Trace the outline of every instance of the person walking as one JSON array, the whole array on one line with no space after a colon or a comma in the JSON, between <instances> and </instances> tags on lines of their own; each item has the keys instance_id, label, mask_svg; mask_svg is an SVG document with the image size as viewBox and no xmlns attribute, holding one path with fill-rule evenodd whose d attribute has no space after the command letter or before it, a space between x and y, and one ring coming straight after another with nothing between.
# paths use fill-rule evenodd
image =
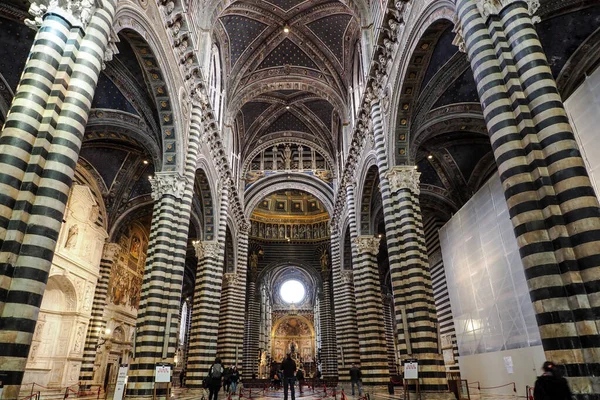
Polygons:
<instances>
[{"instance_id":1,"label":"person walking","mask_svg":"<svg viewBox=\"0 0 600 400\"><path fill-rule=\"evenodd\" d=\"M231 376L232 368L227 366L224 370L223 379L223 386L225 393L229 394L230 392L231 380Z\"/></svg>"},{"instance_id":2,"label":"person walking","mask_svg":"<svg viewBox=\"0 0 600 400\"><path fill-rule=\"evenodd\" d=\"M301 395L303 392L302 387L304 382L305 376L304 377L304 372L300 367L297 372L296 377L298 381L299 387L299 391Z\"/></svg>"},{"instance_id":3,"label":"person walking","mask_svg":"<svg viewBox=\"0 0 600 400\"><path fill-rule=\"evenodd\" d=\"M291 400L295 400L295 386L294 388L296 371L297 367L295 361L291 358L291 354L292 353L288 354L286 359L282 362L281 367L283 371L284 396L284 400L288 400L288 387L291 391Z\"/></svg>"},{"instance_id":4,"label":"person walking","mask_svg":"<svg viewBox=\"0 0 600 400\"><path fill-rule=\"evenodd\" d=\"M567 382L554 363L547 361L542 365L543 374L537 378L534 389L534 395L533 393L534 400L572 400L572 394Z\"/></svg>"},{"instance_id":5,"label":"person walking","mask_svg":"<svg viewBox=\"0 0 600 400\"><path fill-rule=\"evenodd\" d=\"M350 376L352 388L352 395L355 395L355 384L358 388L359 396L362 396L362 388L361 377L361 373L360 369L355 365L357 364L352 364L352 366L350 370Z\"/></svg>"},{"instance_id":6,"label":"person walking","mask_svg":"<svg viewBox=\"0 0 600 400\"><path fill-rule=\"evenodd\" d=\"M219 391L222 384L222 380L224 371L224 368L221 362L221 359L217 357L214 362L209 369L209 375L208 373L209 383L209 400L217 400Z\"/></svg>"},{"instance_id":7,"label":"person walking","mask_svg":"<svg viewBox=\"0 0 600 400\"><path fill-rule=\"evenodd\" d=\"M240 375L236 365L234 366L231 372L230 381L231 379L231 393L235 394L236 392L237 386L239 379Z\"/></svg>"},{"instance_id":8,"label":"person walking","mask_svg":"<svg viewBox=\"0 0 600 400\"><path fill-rule=\"evenodd\" d=\"M184 382L186 374L186 371L184 367L180 372L179 377L180 383L180 387L183 388L184 386Z\"/></svg>"}]
</instances>

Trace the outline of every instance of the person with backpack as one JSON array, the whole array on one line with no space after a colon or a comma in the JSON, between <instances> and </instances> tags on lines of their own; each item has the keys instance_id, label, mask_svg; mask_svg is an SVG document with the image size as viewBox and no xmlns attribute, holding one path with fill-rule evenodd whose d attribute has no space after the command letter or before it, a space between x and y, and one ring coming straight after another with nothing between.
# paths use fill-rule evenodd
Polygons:
<instances>
[{"instance_id":1,"label":"person with backpack","mask_svg":"<svg viewBox=\"0 0 600 400\"><path fill-rule=\"evenodd\" d=\"M214 362L209 369L208 377L209 399L207 400L217 400L219 391L222 384L222 379L224 371L224 368L221 362L221 359L217 357Z\"/></svg>"},{"instance_id":2,"label":"person with backpack","mask_svg":"<svg viewBox=\"0 0 600 400\"><path fill-rule=\"evenodd\" d=\"M554 363L547 361L542 365L543 374L537 378L534 389L534 393L533 396L534 400L572 400L572 394L567 382Z\"/></svg>"}]
</instances>

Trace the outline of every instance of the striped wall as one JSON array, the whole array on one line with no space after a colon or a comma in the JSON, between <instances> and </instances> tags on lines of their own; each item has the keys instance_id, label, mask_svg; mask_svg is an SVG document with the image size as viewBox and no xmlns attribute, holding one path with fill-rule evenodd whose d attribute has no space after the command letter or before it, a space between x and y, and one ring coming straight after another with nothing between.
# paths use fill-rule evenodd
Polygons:
<instances>
[{"instance_id":1,"label":"striped wall","mask_svg":"<svg viewBox=\"0 0 600 400\"><path fill-rule=\"evenodd\" d=\"M438 350L437 320L430 273L418 198L418 175L415 187L411 190L396 183L407 180L414 181L414 175L402 176L405 168L408 174L416 173L413 167L396 167L389 169L388 165L380 103L375 101L371 106L371 112L380 181L393 295L396 326L398 358L402 361L408 358L418 358L420 370L423 374L420 390L429 391L447 391L446 376L441 355ZM395 181L393 186L389 180Z\"/></svg>"},{"instance_id":2,"label":"striped wall","mask_svg":"<svg viewBox=\"0 0 600 400\"><path fill-rule=\"evenodd\" d=\"M181 303L181 297L192 201L194 193L194 180L199 152L200 138L203 132L202 123L202 108L195 103L192 109L184 175L182 176L175 172L157 173L153 183L153 197L155 201L151 226L147 257L137 318L134 358L130 370L127 391L127 396L150 396L153 392L153 380L155 365L159 362L173 362L178 340L178 320Z\"/></svg>"},{"instance_id":3,"label":"striped wall","mask_svg":"<svg viewBox=\"0 0 600 400\"><path fill-rule=\"evenodd\" d=\"M344 269L341 263L339 230L333 230L331 240L331 256L333 279L333 303L335 315L335 331L338 349L338 375L340 380L345 381L349 381L349 370L353 364L360 365L359 342L357 329L355 295L354 291L352 265L352 255L350 251L345 255L344 264L349 265L350 269ZM351 247L349 242L350 234L348 231L346 235L348 243L348 247Z\"/></svg>"},{"instance_id":4,"label":"striped wall","mask_svg":"<svg viewBox=\"0 0 600 400\"><path fill-rule=\"evenodd\" d=\"M62 221L88 115L115 11L115 0L104 1L104 8L96 10L85 30L71 26L69 22L56 14L47 14L35 39L0 137L0 280L0 356L0 372L4 385L4 398L9 399L17 396L47 280L53 254Z\"/></svg>"},{"instance_id":5,"label":"striped wall","mask_svg":"<svg viewBox=\"0 0 600 400\"><path fill-rule=\"evenodd\" d=\"M121 249L118 243L106 243L104 247L103 254L100 263L99 276L94 295L91 313L91 319L88 328L84 348L79 380L81 386L86 387L90 386L93 382L95 360L100 337L104 335L107 321L104 318L104 312L107 305L108 286L112 267Z\"/></svg>"},{"instance_id":6,"label":"striped wall","mask_svg":"<svg viewBox=\"0 0 600 400\"><path fill-rule=\"evenodd\" d=\"M393 298L391 295L387 295L383 295L383 301L384 321L387 345L388 368L391 375L397 374L396 366L397 362L396 357L396 349L394 335L393 305Z\"/></svg>"},{"instance_id":7,"label":"striped wall","mask_svg":"<svg viewBox=\"0 0 600 400\"><path fill-rule=\"evenodd\" d=\"M547 358L564 365L573 392L589 394L598 391L597 372L600 368L599 358L590 355L600 353L598 308L600 304L599 265L600 210L544 53L528 12L527 3L522 1L510 2L496 14L484 20L474 0L458 0L457 11L478 89L483 111L502 182L511 218L519 246L544 348Z\"/></svg>"},{"instance_id":8,"label":"striped wall","mask_svg":"<svg viewBox=\"0 0 600 400\"><path fill-rule=\"evenodd\" d=\"M444 225L443 221L434 217L430 217L424 221L424 231L431 274L437 317L439 326L440 338L443 350L452 353L453 357L452 361L445 361L446 372L459 372L458 356L459 356L455 329L445 273L441 250L439 235L439 229ZM447 342L450 345L443 345Z\"/></svg>"},{"instance_id":9,"label":"striped wall","mask_svg":"<svg viewBox=\"0 0 600 400\"><path fill-rule=\"evenodd\" d=\"M210 366L214 361L216 357L221 355L217 353L221 304L221 292L223 281L224 250L227 224L227 212L229 205L228 188L223 188L220 193L218 230L216 240L199 242L196 245L198 260L192 317L189 352L187 368L187 387L194 389L202 388L202 380L206 375Z\"/></svg>"},{"instance_id":10,"label":"striped wall","mask_svg":"<svg viewBox=\"0 0 600 400\"><path fill-rule=\"evenodd\" d=\"M222 359L224 365L228 366L239 365L242 359L242 355L244 340L244 328L245 314L247 262L248 252L248 232L239 232L237 244L237 262L235 272L226 274L223 282L221 299L219 329L217 347L217 353Z\"/></svg>"}]
</instances>

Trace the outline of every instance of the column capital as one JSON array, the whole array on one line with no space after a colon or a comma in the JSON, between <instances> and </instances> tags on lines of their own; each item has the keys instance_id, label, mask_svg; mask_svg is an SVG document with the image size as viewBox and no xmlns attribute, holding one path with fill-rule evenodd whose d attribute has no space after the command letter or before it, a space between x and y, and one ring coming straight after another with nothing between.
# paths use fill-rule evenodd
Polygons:
<instances>
[{"instance_id":1,"label":"column capital","mask_svg":"<svg viewBox=\"0 0 600 400\"><path fill-rule=\"evenodd\" d=\"M152 198L156 201L160 199L165 195L171 195L177 198L182 199L188 182L187 179L178 172L157 172L154 177L149 178L152 188Z\"/></svg>"},{"instance_id":2,"label":"column capital","mask_svg":"<svg viewBox=\"0 0 600 400\"><path fill-rule=\"evenodd\" d=\"M353 271L351 270L342 270L341 275L341 279L343 283L345 283L349 284L353 283Z\"/></svg>"},{"instance_id":3,"label":"column capital","mask_svg":"<svg viewBox=\"0 0 600 400\"><path fill-rule=\"evenodd\" d=\"M377 237L369 236L360 236L355 239L355 243L357 247L358 253L363 253L367 252L377 256L379 252L379 246L381 239Z\"/></svg>"},{"instance_id":4,"label":"column capital","mask_svg":"<svg viewBox=\"0 0 600 400\"><path fill-rule=\"evenodd\" d=\"M540 0L476 0L477 6L482 16L487 19L491 15L498 15L504 7L509 5L518 1L527 3L528 12L532 16L536 13L540 6ZM533 22L535 23L540 21L540 17L533 17Z\"/></svg>"},{"instance_id":5,"label":"column capital","mask_svg":"<svg viewBox=\"0 0 600 400\"><path fill-rule=\"evenodd\" d=\"M239 282L239 277L237 273L225 273L224 276L224 281L227 286L238 286Z\"/></svg>"},{"instance_id":6,"label":"column capital","mask_svg":"<svg viewBox=\"0 0 600 400\"><path fill-rule=\"evenodd\" d=\"M102 258L108 260L115 262L114 261L116 256L121 250L121 246L117 243L105 243L104 245Z\"/></svg>"},{"instance_id":7,"label":"column capital","mask_svg":"<svg viewBox=\"0 0 600 400\"><path fill-rule=\"evenodd\" d=\"M30 0L30 4L29 12L33 18L24 21L26 25L34 29L38 29L42 24L44 15L51 12L60 15L73 25L85 28L90 20L93 13L97 6L97 0Z\"/></svg>"},{"instance_id":8,"label":"column capital","mask_svg":"<svg viewBox=\"0 0 600 400\"><path fill-rule=\"evenodd\" d=\"M206 257L214 258L218 257L220 247L218 241L195 241L193 243L196 253L198 260L200 260Z\"/></svg>"},{"instance_id":9,"label":"column capital","mask_svg":"<svg viewBox=\"0 0 600 400\"><path fill-rule=\"evenodd\" d=\"M415 166L393 166L385 175L389 183L392 193L396 192L402 189L409 189L413 194L420 195L420 177L421 173L417 171Z\"/></svg>"}]
</instances>

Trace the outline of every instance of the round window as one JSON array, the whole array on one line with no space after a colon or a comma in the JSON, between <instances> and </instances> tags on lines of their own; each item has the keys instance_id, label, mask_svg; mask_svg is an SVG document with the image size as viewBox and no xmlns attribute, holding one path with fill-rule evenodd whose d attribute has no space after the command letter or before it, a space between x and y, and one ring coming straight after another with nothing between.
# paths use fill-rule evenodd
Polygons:
<instances>
[{"instance_id":1,"label":"round window","mask_svg":"<svg viewBox=\"0 0 600 400\"><path fill-rule=\"evenodd\" d=\"M280 295L283 300L287 303L294 304L300 303L304 298L306 293L304 285L300 281L296 280L287 280L281 285L280 290Z\"/></svg>"}]
</instances>

